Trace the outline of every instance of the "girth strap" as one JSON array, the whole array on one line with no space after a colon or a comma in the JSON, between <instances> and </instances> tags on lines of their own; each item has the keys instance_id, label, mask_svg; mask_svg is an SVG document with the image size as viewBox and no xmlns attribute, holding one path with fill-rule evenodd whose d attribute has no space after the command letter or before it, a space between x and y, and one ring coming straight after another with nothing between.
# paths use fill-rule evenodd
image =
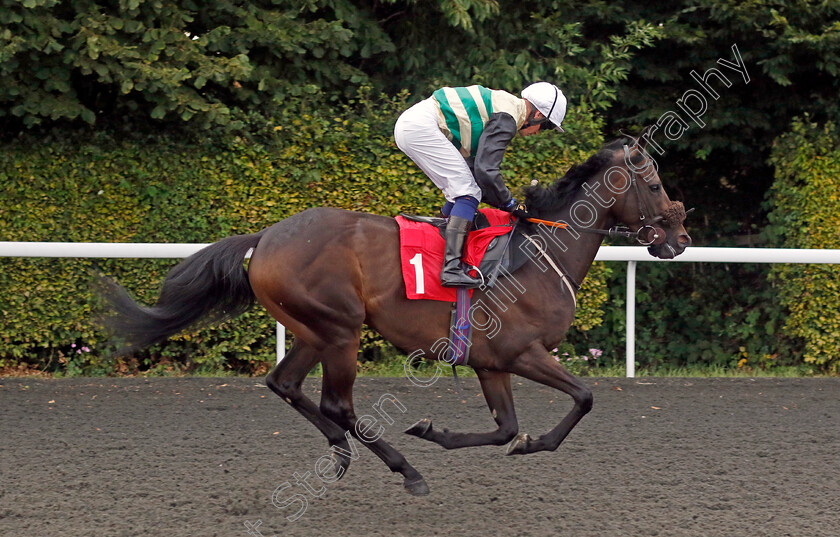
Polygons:
<instances>
[{"instance_id":1,"label":"girth strap","mask_svg":"<svg viewBox=\"0 0 840 537\"><path fill-rule=\"evenodd\" d=\"M569 276L563 273L552 258L548 254L530 235L525 235L526 239L533 244L538 251L546 260L549 264L560 277L562 282L564 283L569 291L574 303L576 309L576 293Z\"/></svg>"}]
</instances>

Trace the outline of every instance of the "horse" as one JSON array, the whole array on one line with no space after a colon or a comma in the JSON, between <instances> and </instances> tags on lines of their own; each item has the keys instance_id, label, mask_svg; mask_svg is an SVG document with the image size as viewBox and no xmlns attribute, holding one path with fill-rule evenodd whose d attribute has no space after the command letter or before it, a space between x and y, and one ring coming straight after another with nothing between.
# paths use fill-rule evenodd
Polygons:
<instances>
[{"instance_id":1,"label":"horse","mask_svg":"<svg viewBox=\"0 0 840 537\"><path fill-rule=\"evenodd\" d=\"M398 226L394 218L331 208L309 208L256 233L224 238L177 264L167 275L155 306L141 306L116 282L105 280L103 294L110 304L109 330L123 339L123 353L149 346L201 321L208 324L236 317L257 302L296 337L287 355L267 374L266 385L320 430L329 442L334 473L339 479L348 468L351 438L359 439L393 471L401 474L406 491L416 496L430 493L423 476L384 439L367 437L354 411L353 392L361 329L365 323L406 354L436 358L435 344L449 333L451 303L427 300L408 300L400 266ZM492 335L474 331L468 366L474 369L497 429L488 432L464 433L435 428L430 419L423 419L404 432L450 449L485 445L508 445L508 456L555 450L593 406L592 391L554 359L550 351L562 341L572 323L576 306L575 291L588 271L608 229L622 222L630 233L653 237L646 241L650 255L665 259L680 255L692 242L683 225L685 213L682 203L669 200L643 135L637 138L625 136L610 143L549 186L535 185L525 188L525 207L538 224L522 220L520 226L542 254L510 275L526 292L495 312L499 328ZM536 438L519 433L511 389L511 373L571 395L573 407L552 430ZM322 395L318 406L301 391L305 377L319 362L322 366ZM490 290L475 289L473 300L491 304Z\"/></svg>"}]
</instances>

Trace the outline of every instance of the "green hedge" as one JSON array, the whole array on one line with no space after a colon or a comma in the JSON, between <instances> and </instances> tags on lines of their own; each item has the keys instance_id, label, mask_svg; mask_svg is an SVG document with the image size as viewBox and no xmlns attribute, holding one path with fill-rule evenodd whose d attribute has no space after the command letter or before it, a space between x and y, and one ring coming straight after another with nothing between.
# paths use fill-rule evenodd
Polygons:
<instances>
[{"instance_id":1,"label":"green hedge","mask_svg":"<svg viewBox=\"0 0 840 537\"><path fill-rule=\"evenodd\" d=\"M777 139L770 159L776 170L774 184L771 190L772 210L769 216L777 244L784 247L831 249L840 249L840 130L833 122L820 126L806 118L794 121L791 131ZM790 336L802 339L804 360L832 373L840 371L840 265L791 264L775 266L771 273L782 303L789 313L784 329Z\"/></svg>"},{"instance_id":2,"label":"green hedge","mask_svg":"<svg viewBox=\"0 0 840 537\"><path fill-rule=\"evenodd\" d=\"M189 141L180 136L122 136L61 131L41 140L20 139L3 147L4 158L0 163L0 241L211 242L228 235L253 232L311 206L331 206L390 215L403 211L432 214L441 205L441 195L417 167L394 146L392 134L393 123L405 104L404 98L375 98L362 94L351 106L337 111L324 107L299 108L278 119L258 141L241 139ZM273 323L259 307L224 325L181 335L146 352L115 361L104 359L103 336L92 324L95 297L88 287L97 271L112 275L145 303L153 302L162 279L175 260L92 260L0 258L0 310L5 321L0 329L0 368L23 364L69 374L104 374L164 369L261 372L274 355ZM505 175L514 191L534 178L550 181L600 147L599 122L589 114L571 112L566 134L518 139L506 158ZM600 323L606 268L597 266L588 280L578 313L578 324L585 329ZM384 343L368 331L363 339L369 357Z\"/></svg>"}]
</instances>

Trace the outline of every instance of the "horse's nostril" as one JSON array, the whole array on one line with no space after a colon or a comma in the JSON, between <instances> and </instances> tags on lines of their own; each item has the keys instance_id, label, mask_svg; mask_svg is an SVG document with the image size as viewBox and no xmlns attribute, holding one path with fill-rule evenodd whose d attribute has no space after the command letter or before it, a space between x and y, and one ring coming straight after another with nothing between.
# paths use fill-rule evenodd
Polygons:
<instances>
[{"instance_id":1,"label":"horse's nostril","mask_svg":"<svg viewBox=\"0 0 840 537\"><path fill-rule=\"evenodd\" d=\"M687 234L680 234L677 238L678 243L682 246L687 247L691 245L692 241L689 235Z\"/></svg>"}]
</instances>

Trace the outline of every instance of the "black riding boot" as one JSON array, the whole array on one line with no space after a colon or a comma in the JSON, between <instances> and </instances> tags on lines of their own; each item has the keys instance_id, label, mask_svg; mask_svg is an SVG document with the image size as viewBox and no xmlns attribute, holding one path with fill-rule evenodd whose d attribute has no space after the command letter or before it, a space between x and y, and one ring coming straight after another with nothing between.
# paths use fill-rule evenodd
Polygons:
<instances>
[{"instance_id":1,"label":"black riding boot","mask_svg":"<svg viewBox=\"0 0 840 537\"><path fill-rule=\"evenodd\" d=\"M449 218L445 231L445 243L444 260L441 275L442 285L446 287L478 287L482 281L467 274L462 267L461 259L466 241L467 235L472 226L472 221L453 215Z\"/></svg>"}]
</instances>

